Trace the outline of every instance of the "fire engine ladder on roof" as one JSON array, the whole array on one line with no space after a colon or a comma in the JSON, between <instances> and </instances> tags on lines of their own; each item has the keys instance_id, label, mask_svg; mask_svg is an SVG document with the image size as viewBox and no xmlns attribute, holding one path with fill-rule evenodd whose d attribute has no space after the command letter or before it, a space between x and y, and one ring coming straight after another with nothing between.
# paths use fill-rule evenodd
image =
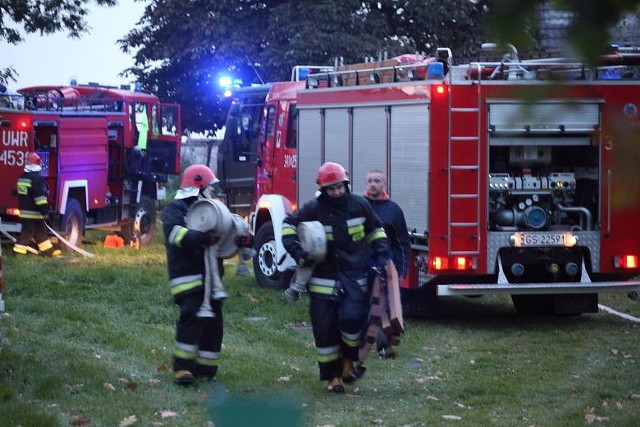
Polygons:
<instances>
[{"instance_id":1,"label":"fire engine ladder on roof","mask_svg":"<svg viewBox=\"0 0 640 427\"><path fill-rule=\"evenodd\" d=\"M450 77L449 93L448 164L448 253L453 256L480 255L480 187L482 183L480 176L480 140L481 118L481 80L467 82L461 85L453 85Z\"/></svg>"}]
</instances>

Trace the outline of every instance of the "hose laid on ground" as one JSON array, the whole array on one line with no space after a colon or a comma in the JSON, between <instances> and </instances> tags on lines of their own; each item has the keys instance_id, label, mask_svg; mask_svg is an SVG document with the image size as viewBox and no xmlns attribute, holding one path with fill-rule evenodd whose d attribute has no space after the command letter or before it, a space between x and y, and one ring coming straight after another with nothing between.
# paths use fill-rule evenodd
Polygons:
<instances>
[{"instance_id":1,"label":"hose laid on ground","mask_svg":"<svg viewBox=\"0 0 640 427\"><path fill-rule=\"evenodd\" d=\"M52 228L49 224L45 222L46 227L48 228L50 232L66 245L73 250L78 253L86 257L93 258L97 256L93 254L78 247L74 245L63 237Z\"/></svg>"},{"instance_id":2,"label":"hose laid on ground","mask_svg":"<svg viewBox=\"0 0 640 427\"><path fill-rule=\"evenodd\" d=\"M236 236L249 233L248 224L239 216L231 213L223 202L215 199L201 198L193 203L188 210L185 219L187 228L205 232L214 230L219 237L219 241L214 245L205 248L205 266L206 272L204 285L205 293L202 304L198 313L198 317L214 317L211 305L211 297L220 300L228 297L219 274L218 258L226 259L235 256L238 250L235 240Z\"/></svg>"}]
</instances>

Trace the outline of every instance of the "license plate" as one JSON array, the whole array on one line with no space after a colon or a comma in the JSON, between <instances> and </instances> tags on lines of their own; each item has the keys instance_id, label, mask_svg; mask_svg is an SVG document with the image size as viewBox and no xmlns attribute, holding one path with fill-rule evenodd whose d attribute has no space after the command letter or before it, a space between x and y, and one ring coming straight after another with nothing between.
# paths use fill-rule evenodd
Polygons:
<instances>
[{"instance_id":1,"label":"license plate","mask_svg":"<svg viewBox=\"0 0 640 427\"><path fill-rule=\"evenodd\" d=\"M554 233L539 233L519 232L513 234L510 239L511 245L515 247L525 247L548 246L556 246L571 247L576 245L577 241L577 237L570 232Z\"/></svg>"}]
</instances>

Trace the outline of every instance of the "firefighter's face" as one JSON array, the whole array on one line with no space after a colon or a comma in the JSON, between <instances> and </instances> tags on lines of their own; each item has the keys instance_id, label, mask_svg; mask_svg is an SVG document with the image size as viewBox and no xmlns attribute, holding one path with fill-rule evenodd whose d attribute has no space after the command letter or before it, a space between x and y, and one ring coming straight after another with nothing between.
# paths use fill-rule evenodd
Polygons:
<instances>
[{"instance_id":1,"label":"firefighter's face","mask_svg":"<svg viewBox=\"0 0 640 427\"><path fill-rule=\"evenodd\" d=\"M343 183L338 183L333 185L325 187L325 190L328 196L336 198L339 197L343 196L345 193L345 184Z\"/></svg>"},{"instance_id":2,"label":"firefighter's face","mask_svg":"<svg viewBox=\"0 0 640 427\"><path fill-rule=\"evenodd\" d=\"M386 181L384 177L381 173L376 172L372 172L367 175L366 180L366 188L365 190L368 195L374 198L380 196L385 192L386 188Z\"/></svg>"}]
</instances>

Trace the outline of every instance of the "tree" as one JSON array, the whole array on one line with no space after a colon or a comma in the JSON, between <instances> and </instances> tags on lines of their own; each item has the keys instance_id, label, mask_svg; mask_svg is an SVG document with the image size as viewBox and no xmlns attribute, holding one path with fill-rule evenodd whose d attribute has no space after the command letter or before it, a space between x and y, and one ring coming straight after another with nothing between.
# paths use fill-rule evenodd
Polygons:
<instances>
[{"instance_id":1,"label":"tree","mask_svg":"<svg viewBox=\"0 0 640 427\"><path fill-rule=\"evenodd\" d=\"M88 0L40 0L36 2L30 1L6 1L0 2L0 39L15 45L23 41L20 28L28 34L39 32L43 35L63 31L68 31L70 36L76 38L88 30L86 19ZM16 72L13 68L0 69L0 82L5 83L9 80L15 80ZM116 4L118 0L94 0L98 5L111 6Z\"/></svg>"},{"instance_id":2,"label":"tree","mask_svg":"<svg viewBox=\"0 0 640 427\"><path fill-rule=\"evenodd\" d=\"M511 43L524 50L537 50L536 37L531 36L537 33L540 22L538 18L538 11L541 6L549 6L557 10L571 11L573 18L566 29L567 44L575 54L593 63L598 55L602 54L607 44L612 41L612 31L625 15L631 12L636 12L640 1L634 0L598 1L570 0L493 0L487 23L497 41L504 43Z\"/></svg>"},{"instance_id":3,"label":"tree","mask_svg":"<svg viewBox=\"0 0 640 427\"><path fill-rule=\"evenodd\" d=\"M482 30L477 23L485 10L485 1L451 0L445 8L438 0L418 2L391 0L372 1L350 0L321 0L310 2L291 0L229 0L222 2L199 0L187 2L156 0L147 7L140 26L121 39L120 43L125 52L135 52L135 66L126 71L135 75L146 89L183 106L183 125L192 130L214 130L223 124L225 109L217 95L215 81L220 73L231 71L242 76L245 83L289 79L292 67L297 64L333 65L335 58L343 58L345 63L362 62L364 57L376 57L384 50L389 56L420 51L429 52L442 45L472 53L482 39Z\"/></svg>"}]
</instances>

